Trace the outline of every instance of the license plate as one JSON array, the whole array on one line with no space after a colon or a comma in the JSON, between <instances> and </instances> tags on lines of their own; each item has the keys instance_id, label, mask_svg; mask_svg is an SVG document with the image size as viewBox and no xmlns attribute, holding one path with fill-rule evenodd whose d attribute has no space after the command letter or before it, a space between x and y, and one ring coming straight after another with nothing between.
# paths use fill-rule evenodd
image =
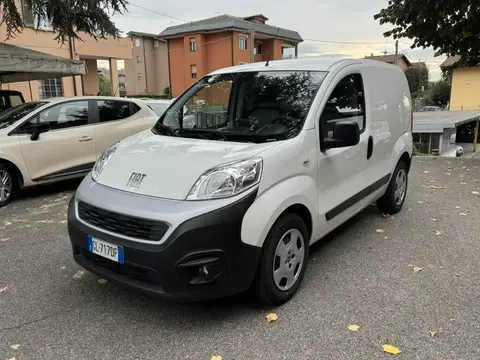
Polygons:
<instances>
[{"instance_id":1,"label":"license plate","mask_svg":"<svg viewBox=\"0 0 480 360\"><path fill-rule=\"evenodd\" d=\"M124 251L123 247L106 242L89 236L88 239L88 251L95 254L111 260L120 263L124 264Z\"/></svg>"}]
</instances>

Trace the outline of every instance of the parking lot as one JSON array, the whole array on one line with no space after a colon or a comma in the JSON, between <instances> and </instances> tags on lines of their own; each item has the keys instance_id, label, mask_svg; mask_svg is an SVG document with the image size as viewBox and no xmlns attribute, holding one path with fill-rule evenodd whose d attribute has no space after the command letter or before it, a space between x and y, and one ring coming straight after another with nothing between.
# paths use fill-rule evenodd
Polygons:
<instances>
[{"instance_id":1,"label":"parking lot","mask_svg":"<svg viewBox=\"0 0 480 360\"><path fill-rule=\"evenodd\" d=\"M472 360L480 358L478 343L480 331L480 236L477 229L480 219L480 160L465 159L415 158L410 177L409 193L403 211L392 218L384 217L372 206L312 249L308 270L300 291L289 303L277 308L261 307L241 296L215 301L190 304L178 304L152 299L103 281L80 268L72 259L66 226L66 209L78 181L26 192L21 199L0 210L0 359L207 359L219 354L224 360L263 359L383 359L391 356L383 352L382 345L391 344L403 351L393 358L432 360ZM267 323L264 316L271 312L279 315L277 322ZM346 328L353 323L361 328L353 333ZM16 351L12 345L20 345Z\"/></svg>"}]
</instances>

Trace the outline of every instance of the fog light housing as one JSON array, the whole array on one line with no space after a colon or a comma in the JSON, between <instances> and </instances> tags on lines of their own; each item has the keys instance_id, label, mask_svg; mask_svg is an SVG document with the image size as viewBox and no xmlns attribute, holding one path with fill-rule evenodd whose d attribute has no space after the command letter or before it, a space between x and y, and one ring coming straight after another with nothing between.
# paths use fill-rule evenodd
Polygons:
<instances>
[{"instance_id":1,"label":"fog light housing","mask_svg":"<svg viewBox=\"0 0 480 360\"><path fill-rule=\"evenodd\" d=\"M207 254L197 254L184 259L177 264L177 269L180 275L185 278L189 285L206 285L214 283L222 279L226 278L226 269L222 254L216 254L209 253Z\"/></svg>"}]
</instances>

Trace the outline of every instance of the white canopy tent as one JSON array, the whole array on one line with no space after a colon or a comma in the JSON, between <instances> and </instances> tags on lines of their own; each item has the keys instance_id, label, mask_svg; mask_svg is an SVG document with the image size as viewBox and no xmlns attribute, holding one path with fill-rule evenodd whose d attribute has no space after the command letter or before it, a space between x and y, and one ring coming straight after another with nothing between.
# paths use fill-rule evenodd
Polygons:
<instances>
[{"instance_id":1,"label":"white canopy tent","mask_svg":"<svg viewBox=\"0 0 480 360\"><path fill-rule=\"evenodd\" d=\"M32 50L18 46L2 43L0 43L0 83L7 83L36 80L69 76L81 75L85 75L85 64L81 61L55 56Z\"/></svg>"}]
</instances>

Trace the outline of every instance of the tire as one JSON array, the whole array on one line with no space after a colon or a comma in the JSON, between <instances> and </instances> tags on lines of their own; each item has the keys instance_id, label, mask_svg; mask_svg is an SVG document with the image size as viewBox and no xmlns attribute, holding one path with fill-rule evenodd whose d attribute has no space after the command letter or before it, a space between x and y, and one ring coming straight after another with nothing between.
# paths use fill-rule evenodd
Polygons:
<instances>
[{"instance_id":1,"label":"tire","mask_svg":"<svg viewBox=\"0 0 480 360\"><path fill-rule=\"evenodd\" d=\"M388 214L395 214L399 212L402 208L407 194L408 186L408 167L406 163L401 160L398 164L392 176L389 184L387 189L385 193L377 202L377 206L379 210L383 213ZM398 188L403 182L403 195L399 196L401 192L397 192ZM399 181L397 184L397 180L400 176L404 179Z\"/></svg>"},{"instance_id":2,"label":"tire","mask_svg":"<svg viewBox=\"0 0 480 360\"><path fill-rule=\"evenodd\" d=\"M288 301L297 291L303 279L305 273L309 252L309 239L307 227L301 217L292 213L281 216L275 223L267 236L262 252L259 266L254 283L255 297L261 302L269 304L280 305ZM284 250L285 258L278 255L281 250ZM274 277L275 268L278 275ZM286 246L280 245L281 241L284 245L286 241ZM283 279L281 274L285 274ZM293 241L296 237L297 241Z\"/></svg>"},{"instance_id":3,"label":"tire","mask_svg":"<svg viewBox=\"0 0 480 360\"><path fill-rule=\"evenodd\" d=\"M5 164L0 163L0 208L8 204L12 200L16 193L17 188L16 179L15 175L11 168L6 166Z\"/></svg>"}]
</instances>

